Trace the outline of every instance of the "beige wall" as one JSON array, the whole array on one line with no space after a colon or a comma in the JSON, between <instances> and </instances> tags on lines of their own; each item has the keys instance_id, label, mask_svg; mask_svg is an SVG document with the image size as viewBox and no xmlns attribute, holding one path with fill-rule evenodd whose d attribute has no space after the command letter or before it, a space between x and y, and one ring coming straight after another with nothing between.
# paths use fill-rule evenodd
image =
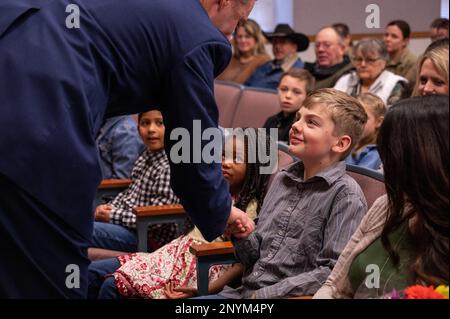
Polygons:
<instances>
[{"instance_id":1,"label":"beige wall","mask_svg":"<svg viewBox=\"0 0 450 319\"><path fill-rule=\"evenodd\" d=\"M417 56L421 55L424 52L426 48L430 43L430 39L426 38L422 38L424 39L412 39L409 46L410 50ZM304 61L311 62L315 62L314 43L311 43L310 46L307 51L306 51L299 53L299 55L302 59ZM266 48L268 53L273 57L271 45L267 45Z\"/></svg>"},{"instance_id":2,"label":"beige wall","mask_svg":"<svg viewBox=\"0 0 450 319\"><path fill-rule=\"evenodd\" d=\"M388 22L395 19L403 19L409 23L413 32L428 31L430 23L436 18L440 16L441 0L375 0L294 0L293 4L294 26L296 30L309 35L314 35L322 27L337 22L344 22L348 24L352 33L381 33ZM365 12L366 6L372 3L377 4L380 9L380 29L371 29L367 28L365 23L366 19L369 14Z\"/></svg>"}]
</instances>

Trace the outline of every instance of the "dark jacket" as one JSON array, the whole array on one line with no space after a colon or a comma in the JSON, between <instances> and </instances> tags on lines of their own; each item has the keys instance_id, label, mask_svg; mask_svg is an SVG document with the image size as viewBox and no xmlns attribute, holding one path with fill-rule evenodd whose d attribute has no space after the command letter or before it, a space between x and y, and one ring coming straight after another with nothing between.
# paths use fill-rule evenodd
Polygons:
<instances>
[{"instance_id":1,"label":"dark jacket","mask_svg":"<svg viewBox=\"0 0 450 319\"><path fill-rule=\"evenodd\" d=\"M304 68L310 72L314 77L316 81L315 89L326 88L333 88L336 83L340 77L354 69L354 67L349 57L345 54L343 61L336 65L332 66L328 68L320 68L317 62L313 63L306 63Z\"/></svg>"},{"instance_id":2,"label":"dark jacket","mask_svg":"<svg viewBox=\"0 0 450 319\"><path fill-rule=\"evenodd\" d=\"M268 118L265 123L263 127L268 129L273 128L278 128L278 141L283 141L289 143L289 132L295 119L296 112L291 113L287 116L285 116L283 112L280 112Z\"/></svg>"},{"instance_id":3,"label":"dark jacket","mask_svg":"<svg viewBox=\"0 0 450 319\"><path fill-rule=\"evenodd\" d=\"M279 84L281 78L285 70L283 70L282 65L278 64L274 59L258 67L248 80L243 84L246 86L263 88L276 90ZM304 68L304 63L299 57L293 65L292 68Z\"/></svg>"},{"instance_id":4,"label":"dark jacket","mask_svg":"<svg viewBox=\"0 0 450 319\"><path fill-rule=\"evenodd\" d=\"M30 230L22 223L9 223L8 214L23 214L33 225L33 219L38 219L38 213L9 211L5 216L0 213L0 230L7 224L15 229L11 233L30 232L22 241L39 239L47 248L60 252L58 260L51 260L42 252L28 250L26 242L14 247L0 242L0 250L20 250L16 256L36 265L34 271L60 296L67 296L77 289L68 290L65 286L62 265L80 264L82 277L87 274L86 247L90 244L93 223L92 204L101 176L97 155L95 138L104 116L112 116L142 112L155 105L162 110L166 127L166 148L169 154L171 146L178 141L169 141L171 128L181 127L193 132L193 119L201 120L202 128L217 127L218 113L213 92L213 80L230 63L231 47L227 39L212 23L198 0L163 0L141 1L89 0L0 0L0 97L2 114L0 118L0 174L40 205L41 211L51 211L54 215L41 225ZM222 234L230 211L231 201L227 184L223 177L219 164L183 164L171 165L173 187L194 222L208 241ZM70 13L65 10L72 2L80 8L80 28L67 28L66 21ZM42 295L46 295L46 286L40 283ZM0 293L3 283L3 276L0 281ZM22 281L34 279L30 276Z\"/></svg>"}]
</instances>

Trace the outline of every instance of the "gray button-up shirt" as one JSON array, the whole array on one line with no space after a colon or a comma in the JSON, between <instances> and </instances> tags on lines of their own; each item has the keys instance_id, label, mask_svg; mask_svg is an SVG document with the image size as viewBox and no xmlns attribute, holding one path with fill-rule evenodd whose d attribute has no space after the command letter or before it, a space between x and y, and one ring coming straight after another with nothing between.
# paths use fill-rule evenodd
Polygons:
<instances>
[{"instance_id":1,"label":"gray button-up shirt","mask_svg":"<svg viewBox=\"0 0 450 319\"><path fill-rule=\"evenodd\" d=\"M266 197L260 215L256 230L247 239L234 241L237 259L246 267L241 286L237 290L226 286L220 295L230 298L248 298L255 292L257 298L281 298L293 296L312 295L323 285L335 264L341 252L351 237L367 209L366 199L357 182L345 173L345 164L342 160L308 180L303 181L303 164L299 162L293 164L276 176Z\"/></svg>"}]
</instances>

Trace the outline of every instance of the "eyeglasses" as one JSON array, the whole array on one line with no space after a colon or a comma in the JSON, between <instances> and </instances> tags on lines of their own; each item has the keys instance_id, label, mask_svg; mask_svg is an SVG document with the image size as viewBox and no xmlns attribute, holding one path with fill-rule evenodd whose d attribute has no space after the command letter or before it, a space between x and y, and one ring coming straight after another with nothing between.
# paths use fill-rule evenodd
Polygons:
<instances>
[{"instance_id":1,"label":"eyeglasses","mask_svg":"<svg viewBox=\"0 0 450 319\"><path fill-rule=\"evenodd\" d=\"M357 64L362 64L363 62L363 61L367 64L373 64L377 61L380 60L380 57L376 58L370 58L354 57L353 60L354 63Z\"/></svg>"},{"instance_id":2,"label":"eyeglasses","mask_svg":"<svg viewBox=\"0 0 450 319\"><path fill-rule=\"evenodd\" d=\"M315 42L315 47L316 49L320 49L321 47L326 50L327 49L328 49L337 43L323 42Z\"/></svg>"}]
</instances>

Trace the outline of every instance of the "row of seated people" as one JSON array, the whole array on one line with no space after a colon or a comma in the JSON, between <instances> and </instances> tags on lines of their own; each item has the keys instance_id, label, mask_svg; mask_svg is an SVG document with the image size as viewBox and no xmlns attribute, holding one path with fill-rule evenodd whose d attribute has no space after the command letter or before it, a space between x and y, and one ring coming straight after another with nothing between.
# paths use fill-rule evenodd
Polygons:
<instances>
[{"instance_id":1,"label":"row of seated people","mask_svg":"<svg viewBox=\"0 0 450 319\"><path fill-rule=\"evenodd\" d=\"M408 23L402 20L395 20L388 23L382 40L365 40L353 46L349 28L345 23L337 23L322 28L315 37L315 49L316 59L314 63L303 62L297 53L304 51L309 47L309 39L304 34L296 32L287 24L277 25L273 33L264 33L256 21L248 20L240 23L237 28L233 40L234 55L227 69L219 76L220 80L231 81L248 86L272 89L276 89L282 74L293 68L304 68L310 72L316 80L315 88L334 87L340 79L338 88L342 88L345 83L348 90L355 94L368 90L372 93L380 93L386 104L391 94L398 94L405 90L406 83L411 89L416 81L416 64L417 58L408 48L411 33L411 29ZM436 19L431 26L432 42L448 37L448 19ZM272 45L274 59L271 60L265 49L265 44L268 40ZM371 72L365 71L369 64L373 64ZM390 82L380 89L380 82ZM366 67L361 67L362 61L366 61ZM365 73L362 78L359 73ZM391 92L394 87L395 91Z\"/></svg>"},{"instance_id":2,"label":"row of seated people","mask_svg":"<svg viewBox=\"0 0 450 319\"><path fill-rule=\"evenodd\" d=\"M225 145L234 156L223 160L224 177L230 182L230 192L237 206L258 218L256 231L244 239L232 238L235 255L240 264L229 266L217 265L209 271L210 293L220 292L220 298L273 298L312 295L318 291L328 297L357 296L367 292L364 288L366 265L393 263L382 270L381 279L391 280L396 286L385 285L380 289L371 290L372 296L382 296L388 287L399 289L415 282L435 285L448 283L448 268L442 266L448 258L448 198L441 195L448 192L448 171L445 167L448 156L448 102L446 98L432 96L405 100L392 108L381 126L377 142L386 173L387 196L382 197L373 204L369 212L366 198L358 184L345 173L345 159L362 135L367 118L365 110L358 101L336 90L326 89L314 92L305 100L291 129L289 150L290 154L301 159L276 175L265 197L269 176L259 174L262 163L249 163L246 151L250 138L242 140L230 139ZM199 231L195 228L152 253L135 253L92 263L90 270L90 297L113 298L121 297L176 298L193 296L196 289L195 259L189 250L192 245L204 242ZM148 147L159 145L160 149L151 151L164 155L161 134L154 134L158 125L162 126L162 116L157 110L140 115L139 131ZM123 203L134 205L139 197L135 192L145 193L152 182L147 179L153 170L165 165L160 164L153 168L149 167L149 174L134 174L132 186L122 194ZM254 144L268 143L261 130L254 130ZM242 275L241 285L235 289L226 285ZM414 246L419 238L425 238L424 245ZM153 128L140 128L145 121L152 124ZM112 205L103 214L107 215L117 208ZM158 189L166 189L166 179ZM129 227L122 227L126 231L135 236ZM238 164L235 157L243 159ZM349 277L352 289L348 289ZM109 237L117 239L117 234ZM139 185L144 189L134 188Z\"/></svg>"},{"instance_id":3,"label":"row of seated people","mask_svg":"<svg viewBox=\"0 0 450 319\"><path fill-rule=\"evenodd\" d=\"M278 91L244 87L230 82L217 81L215 87L215 94L219 112L219 124L225 128L246 127L278 128L278 139L287 143L289 131L297 112L308 94L312 92L315 87L316 80L307 70L294 68L282 74L278 87ZM97 139L100 155L103 177L107 179L129 178L132 166L144 147L137 133L136 121L130 116L123 116L106 120L100 131ZM387 95L383 98L369 92L356 94L358 90L353 92L343 89L349 94L357 97L364 106L369 118L363 138L348 157L346 162L376 170L381 170L379 156L374 143L379 128L389 105L386 105ZM433 43L419 60L417 65L418 73L418 79L413 90L413 95L443 94L448 95L448 38ZM359 42L362 51L371 47L381 49L377 41L368 40ZM393 89L395 94L390 94L391 101L399 99L400 91Z\"/></svg>"},{"instance_id":4,"label":"row of seated people","mask_svg":"<svg viewBox=\"0 0 450 319\"><path fill-rule=\"evenodd\" d=\"M335 87L336 88L358 98L364 106L369 118L363 137L347 159L348 163L364 166L379 171L381 163L375 144L377 132L390 105L402 97L402 86L392 82L386 94L380 94L388 85L388 78L383 78L376 86L382 90L375 94L362 90L348 90L346 84L353 75L344 75L343 81L339 80ZM307 95L311 93L316 86L315 79L307 70L294 68L282 74L278 87L278 100L280 112L268 118L263 126L267 128L278 128L279 140L287 142L290 128L296 115ZM417 63L418 79L413 89L413 96L436 94L448 95L448 62L449 58L448 43L448 38L436 41L431 45ZM238 118L242 121L249 118L256 120L267 112L268 104L273 103L264 96L266 103L261 98L253 100L240 107ZM356 51L367 52L382 51L382 44L376 40L362 40L355 46ZM224 91L220 97L218 103L221 114L227 113L230 109L228 104L233 103L229 97L232 91L231 89L221 89ZM361 75L368 76L381 72L381 66L368 65L367 60L361 69ZM359 84L359 79L351 82ZM378 59L373 59L373 63L377 63ZM251 90L245 87L244 92ZM226 101L221 103L221 99Z\"/></svg>"}]
</instances>

